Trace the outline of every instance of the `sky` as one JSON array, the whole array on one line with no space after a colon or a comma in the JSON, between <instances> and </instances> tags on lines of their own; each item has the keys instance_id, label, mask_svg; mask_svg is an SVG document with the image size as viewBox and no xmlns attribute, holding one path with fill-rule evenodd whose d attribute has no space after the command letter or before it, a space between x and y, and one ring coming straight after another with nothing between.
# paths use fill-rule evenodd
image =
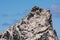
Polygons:
<instances>
[{"instance_id":1,"label":"sky","mask_svg":"<svg viewBox=\"0 0 60 40\"><path fill-rule=\"evenodd\" d=\"M6 30L8 28L13 25L20 20L26 16L29 11L30 11L32 7L37 6L41 7L39 8L49 9L51 11L52 17L52 22L53 26L57 33L58 37L60 37L60 26L59 28L60 24L60 0L0 0L0 32L2 32Z\"/></svg>"}]
</instances>

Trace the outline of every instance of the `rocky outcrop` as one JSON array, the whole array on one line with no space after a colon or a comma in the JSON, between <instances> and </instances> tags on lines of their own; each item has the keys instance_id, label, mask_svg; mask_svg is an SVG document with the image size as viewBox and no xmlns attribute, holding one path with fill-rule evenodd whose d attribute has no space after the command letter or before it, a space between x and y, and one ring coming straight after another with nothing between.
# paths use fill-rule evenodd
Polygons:
<instances>
[{"instance_id":1,"label":"rocky outcrop","mask_svg":"<svg viewBox=\"0 0 60 40\"><path fill-rule=\"evenodd\" d=\"M0 34L0 40L58 40L56 32L53 28L52 25L52 21L51 16L53 15L50 14L50 10L43 9L36 6L34 7L33 7L31 11L25 18L18 22L14 25L9 28L5 31L1 33Z\"/></svg>"}]
</instances>

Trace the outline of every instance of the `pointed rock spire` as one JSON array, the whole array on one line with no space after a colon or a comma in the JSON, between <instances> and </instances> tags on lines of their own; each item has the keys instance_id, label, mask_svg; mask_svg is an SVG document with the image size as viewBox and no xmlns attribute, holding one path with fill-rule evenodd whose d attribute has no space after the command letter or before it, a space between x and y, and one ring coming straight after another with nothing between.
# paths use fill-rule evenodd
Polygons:
<instances>
[{"instance_id":1,"label":"pointed rock spire","mask_svg":"<svg viewBox=\"0 0 60 40\"><path fill-rule=\"evenodd\" d=\"M50 10L43 9L36 6L34 6L29 14L22 20L18 22L14 25L9 28L5 31L0 34L0 40L58 40L56 31L53 29L52 20L51 18L52 16L50 12Z\"/></svg>"}]
</instances>

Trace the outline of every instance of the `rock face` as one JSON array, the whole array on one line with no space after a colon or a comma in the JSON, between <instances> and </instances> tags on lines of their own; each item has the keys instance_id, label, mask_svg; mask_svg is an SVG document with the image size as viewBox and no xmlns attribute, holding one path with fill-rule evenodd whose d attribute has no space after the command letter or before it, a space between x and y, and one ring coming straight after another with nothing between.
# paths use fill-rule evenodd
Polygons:
<instances>
[{"instance_id":1,"label":"rock face","mask_svg":"<svg viewBox=\"0 0 60 40\"><path fill-rule=\"evenodd\" d=\"M53 15L50 14L50 10L43 9L36 6L34 7L33 7L31 11L25 18L18 22L14 25L9 28L5 31L1 33L0 34L0 40L58 40L56 32L53 28L52 25L52 21L51 16Z\"/></svg>"}]
</instances>

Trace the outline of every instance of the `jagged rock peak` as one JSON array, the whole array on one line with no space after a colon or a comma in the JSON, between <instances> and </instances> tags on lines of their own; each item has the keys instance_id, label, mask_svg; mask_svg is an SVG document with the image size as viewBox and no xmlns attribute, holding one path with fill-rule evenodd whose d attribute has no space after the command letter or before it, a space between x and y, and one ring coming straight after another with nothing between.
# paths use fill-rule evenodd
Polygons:
<instances>
[{"instance_id":1,"label":"jagged rock peak","mask_svg":"<svg viewBox=\"0 0 60 40\"><path fill-rule=\"evenodd\" d=\"M1 33L0 34L0 40L58 40L56 31L53 29L51 16L53 15L50 14L50 10L43 9L36 6L34 6L31 11L25 18L18 22L14 25L9 28L5 31Z\"/></svg>"}]
</instances>

